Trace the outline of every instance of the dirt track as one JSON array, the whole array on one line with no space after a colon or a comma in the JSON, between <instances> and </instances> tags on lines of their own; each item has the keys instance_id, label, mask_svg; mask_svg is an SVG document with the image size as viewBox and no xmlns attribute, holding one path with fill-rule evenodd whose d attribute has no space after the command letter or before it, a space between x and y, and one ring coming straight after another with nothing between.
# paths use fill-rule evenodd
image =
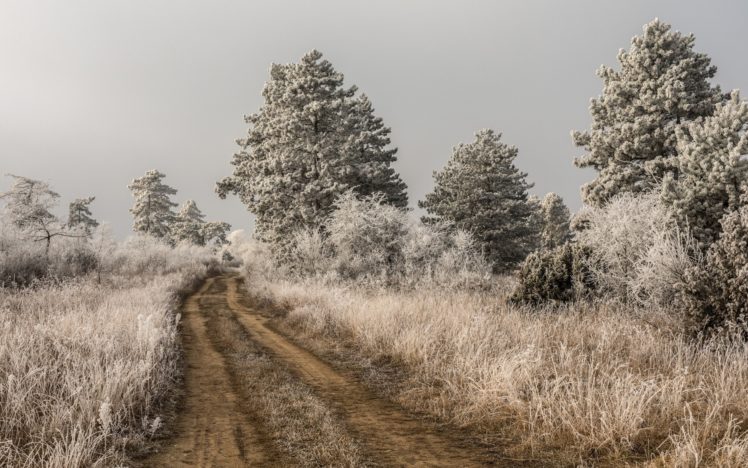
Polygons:
<instances>
[{"instance_id":1,"label":"dirt track","mask_svg":"<svg viewBox=\"0 0 748 468\"><path fill-rule=\"evenodd\" d=\"M145 461L145 466L288 466L289 462L277 450L279 434L270 437L246 403L247 393L241 391L242 379L232 372L230 352L210 333L211 319L217 312L229 317L242 327L247 336L263 349L277 364L286 368L330 407L366 453L367 465L388 466L484 466L488 460L477 456L474 448L462 446L455 440L408 415L395 405L376 396L352 377L337 370L274 330L270 320L246 298L241 297L241 278L227 275L208 279L205 285L187 300L184 308L183 337L187 366L185 378L185 400L176 424L176 436L163 447L160 453Z\"/></svg>"}]
</instances>

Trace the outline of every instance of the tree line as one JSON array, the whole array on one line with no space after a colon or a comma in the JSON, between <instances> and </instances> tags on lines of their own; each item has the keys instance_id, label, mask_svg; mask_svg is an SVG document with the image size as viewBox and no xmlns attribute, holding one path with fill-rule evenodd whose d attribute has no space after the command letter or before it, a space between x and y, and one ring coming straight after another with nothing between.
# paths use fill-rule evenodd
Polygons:
<instances>
[{"instance_id":1,"label":"tree line","mask_svg":"<svg viewBox=\"0 0 748 468\"><path fill-rule=\"evenodd\" d=\"M748 160L748 106L737 91L725 92L711 82L718 70L706 54L695 51L695 36L681 34L663 21L655 20L645 25L642 34L633 38L629 49L618 52L618 67L602 66L597 72L603 83L601 94L590 102L591 128L572 132L573 143L585 152L574 161L578 167L595 169L596 177L580 189L586 207L602 210L627 203L619 197L654 197L672 219L672 228L693 239L688 256L710 259L693 277L701 277L712 289L704 297L733 294L717 283L725 281L748 296L741 270L747 265L733 255L728 269L724 252L745 250L724 244L748 242L743 236L748 218ZM329 224L335 222L336 201L350 193L364 200L376 193L380 204L404 210L409 206L405 185L393 167L398 150L390 145L390 130L374 112L371 101L354 86L345 87L343 76L316 50L304 55L298 63L274 64L262 93L264 102L258 111L246 117L249 128L246 136L237 140L239 151L232 156L233 174L217 183L218 196L237 195L257 218L256 237L269 244L278 262L291 261L297 239L291 234L300 229L316 231L321 239L329 238ZM519 149L503 142L498 131L487 129L478 131L473 142L456 145L445 167L434 172L434 189L417 204L427 212L421 222L471 234L494 272L510 272L521 264L548 283L562 270L558 284L545 284L539 298L577 297L569 292L574 274L589 282L583 257L591 256L590 247L579 244L580 233L590 224L581 213L572 219L558 194L548 194L542 201L529 195L532 185L514 163ZM700 301L700 308L731 307L735 315L747 313L748 301L734 296L716 305Z\"/></svg>"}]
</instances>

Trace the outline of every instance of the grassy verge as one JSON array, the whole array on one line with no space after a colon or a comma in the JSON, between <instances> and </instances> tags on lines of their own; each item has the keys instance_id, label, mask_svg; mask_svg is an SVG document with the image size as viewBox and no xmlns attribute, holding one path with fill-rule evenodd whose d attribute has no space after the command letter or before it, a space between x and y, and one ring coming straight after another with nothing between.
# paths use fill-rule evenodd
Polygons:
<instances>
[{"instance_id":1,"label":"grassy verge","mask_svg":"<svg viewBox=\"0 0 748 468\"><path fill-rule=\"evenodd\" d=\"M511 447L510 452L518 458L541 459L556 465L593 464L663 466L746 466L748 462L748 439L745 423L748 413L748 347L726 340L697 345L678 334L670 316L661 311L647 311L647 315L610 304L578 304L565 309L536 312L503 306L503 299L495 294L424 290L405 293L386 291L365 292L319 284L280 282L248 284L251 293L264 297L286 312L283 325L301 339L361 369L363 375L405 407L466 430L489 442ZM399 370L393 379L392 368Z\"/></svg>"},{"instance_id":2,"label":"grassy verge","mask_svg":"<svg viewBox=\"0 0 748 468\"><path fill-rule=\"evenodd\" d=\"M164 402L171 398L180 375L177 309L183 294L195 285L206 272L205 265L196 263L171 273L131 281L123 277L108 278L100 285L94 278L76 279L21 289L0 288L0 465L65 467L84 466L113 466L126 462L128 452L141 450L164 423Z\"/></svg>"}]
</instances>

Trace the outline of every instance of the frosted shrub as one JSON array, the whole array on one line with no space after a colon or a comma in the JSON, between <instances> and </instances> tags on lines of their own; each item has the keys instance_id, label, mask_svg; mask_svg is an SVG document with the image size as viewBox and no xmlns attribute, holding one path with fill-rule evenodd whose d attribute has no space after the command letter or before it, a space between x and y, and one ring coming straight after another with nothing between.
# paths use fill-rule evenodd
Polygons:
<instances>
[{"instance_id":1,"label":"frosted shrub","mask_svg":"<svg viewBox=\"0 0 748 468\"><path fill-rule=\"evenodd\" d=\"M326 223L328 241L335 255L334 269L344 278L374 277L378 276L391 277L401 272L403 261L403 241L408 228L409 221L405 211L384 203L384 198L378 194L367 197L358 198L351 190L337 198L335 209Z\"/></svg>"},{"instance_id":2,"label":"frosted shrub","mask_svg":"<svg viewBox=\"0 0 748 468\"><path fill-rule=\"evenodd\" d=\"M36 241L28 237L28 233L8 223L3 223L0 218L0 285L10 285L25 286L36 280L48 277L61 279L70 277L83 275L96 268L97 260L88 240L83 238L76 238L58 237L50 246L48 251L45 247L45 243Z\"/></svg>"},{"instance_id":3,"label":"frosted shrub","mask_svg":"<svg viewBox=\"0 0 748 468\"><path fill-rule=\"evenodd\" d=\"M644 304L667 306L679 305L680 293L687 282L686 273L689 269L697 267L703 262L702 255L697 242L689 233L674 229L669 231L660 232L652 241L646 252L635 266L635 272L629 284L630 293L639 303Z\"/></svg>"},{"instance_id":4,"label":"frosted shrub","mask_svg":"<svg viewBox=\"0 0 748 468\"><path fill-rule=\"evenodd\" d=\"M518 274L518 284L509 300L516 303L539 304L547 302L564 302L574 300L591 294L596 287L594 277L590 267L593 255L591 248L568 242L551 250L535 251L523 263Z\"/></svg>"},{"instance_id":5,"label":"frosted shrub","mask_svg":"<svg viewBox=\"0 0 748 468\"><path fill-rule=\"evenodd\" d=\"M735 326L745 327L748 321L748 205L727 215L721 221L722 233L719 239L709 248L703 267L694 266L687 270L685 277L684 298L689 321L688 326L694 332L704 331L708 333L724 328L731 328Z\"/></svg>"},{"instance_id":6,"label":"frosted shrub","mask_svg":"<svg viewBox=\"0 0 748 468\"><path fill-rule=\"evenodd\" d=\"M224 257L227 255L232 258L237 259L242 263L248 277L254 280L260 279L264 280L273 278L279 276L278 265L274 262L272 253L269 244L257 240L253 238L244 231L240 229L231 232L227 238L227 243L222 246L218 254Z\"/></svg>"},{"instance_id":7,"label":"frosted shrub","mask_svg":"<svg viewBox=\"0 0 748 468\"><path fill-rule=\"evenodd\" d=\"M659 200L657 193L635 194L625 193L614 198L602 208L587 208L580 216L584 221L584 228L577 233L578 243L592 249L594 260L589 266L602 293L626 300L647 297L668 298L667 290L655 291L650 288L657 286L666 289L689 263L687 242L680 244L683 239L677 232L676 224L670 212ZM644 279L656 279L655 284L651 285L644 284Z\"/></svg>"},{"instance_id":8,"label":"frosted shrub","mask_svg":"<svg viewBox=\"0 0 748 468\"><path fill-rule=\"evenodd\" d=\"M318 276L327 272L331 267L332 257L329 244L319 230L315 229L303 229L294 233L290 256L290 268L299 275L306 276Z\"/></svg>"},{"instance_id":9,"label":"frosted shrub","mask_svg":"<svg viewBox=\"0 0 748 468\"><path fill-rule=\"evenodd\" d=\"M492 267L482 253L474 237L469 232L459 230L449 236L447 246L436 259L434 266L425 270L415 277L423 284L430 282L436 286L464 289L480 289L488 287L492 278ZM430 278L427 273L431 273Z\"/></svg>"}]
</instances>

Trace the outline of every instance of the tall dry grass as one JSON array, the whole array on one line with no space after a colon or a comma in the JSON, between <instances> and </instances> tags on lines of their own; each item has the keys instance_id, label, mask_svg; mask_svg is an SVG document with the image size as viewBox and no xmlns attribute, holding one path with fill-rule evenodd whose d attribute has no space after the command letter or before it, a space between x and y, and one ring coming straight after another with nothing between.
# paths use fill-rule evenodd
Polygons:
<instances>
[{"instance_id":1,"label":"tall dry grass","mask_svg":"<svg viewBox=\"0 0 748 468\"><path fill-rule=\"evenodd\" d=\"M356 354L370 362L397 362L407 377L392 397L409 409L427 413L508 447L515 456L567 464L627 463L658 466L748 466L748 438L745 421L748 416L748 346L726 338L699 345L680 334L673 316L657 310L638 311L609 303L571 305L561 309L534 311L505 306L501 292L458 292L436 289L405 292L359 290L317 283L276 280L264 283L256 277L248 281L249 290L289 310L285 323L301 339L332 351Z\"/></svg>"},{"instance_id":2,"label":"tall dry grass","mask_svg":"<svg viewBox=\"0 0 748 468\"><path fill-rule=\"evenodd\" d=\"M126 461L127 451L138 448L161 427L160 402L173 390L179 374L179 349L177 335L177 309L181 292L207 271L210 253L186 248L173 249L148 239L134 239L120 246L112 245L107 254L88 275L61 281L46 280L27 288L0 288L0 466L33 467L115 466Z\"/></svg>"}]
</instances>

